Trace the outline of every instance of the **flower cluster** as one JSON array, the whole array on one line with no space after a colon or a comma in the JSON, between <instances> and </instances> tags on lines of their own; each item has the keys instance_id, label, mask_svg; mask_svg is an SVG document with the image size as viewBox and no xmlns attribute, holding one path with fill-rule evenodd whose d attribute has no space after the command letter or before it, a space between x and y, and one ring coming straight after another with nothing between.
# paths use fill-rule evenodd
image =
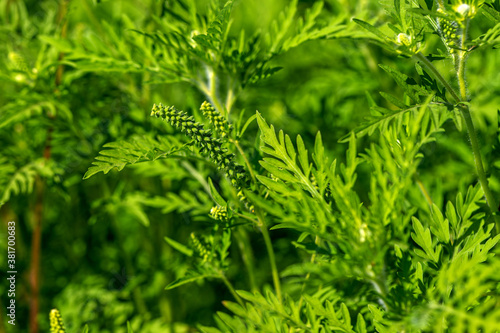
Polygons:
<instances>
[{"instance_id":1,"label":"flower cluster","mask_svg":"<svg viewBox=\"0 0 500 333\"><path fill-rule=\"evenodd\" d=\"M226 118L220 115L220 113L209 103L206 101L201 104L200 110L202 113L210 122L214 126L214 130L223 138L228 137L233 127L228 123Z\"/></svg>"},{"instance_id":2,"label":"flower cluster","mask_svg":"<svg viewBox=\"0 0 500 333\"><path fill-rule=\"evenodd\" d=\"M216 206L212 208L210 212L210 215L213 219L218 220L224 222L228 220L228 218L227 207Z\"/></svg>"},{"instance_id":3,"label":"flower cluster","mask_svg":"<svg viewBox=\"0 0 500 333\"><path fill-rule=\"evenodd\" d=\"M410 35L403 33L399 33L397 36L397 42L399 45L410 46L412 42L412 39Z\"/></svg>"},{"instance_id":4,"label":"flower cluster","mask_svg":"<svg viewBox=\"0 0 500 333\"><path fill-rule=\"evenodd\" d=\"M191 240L196 251L199 254L203 261L204 262L208 261L209 258L211 253L206 247L198 238L198 237L193 233L190 234Z\"/></svg>"},{"instance_id":5,"label":"flower cluster","mask_svg":"<svg viewBox=\"0 0 500 333\"><path fill-rule=\"evenodd\" d=\"M50 320L50 332L53 333L66 333L60 312L56 309L52 309L49 316Z\"/></svg>"},{"instance_id":6,"label":"flower cluster","mask_svg":"<svg viewBox=\"0 0 500 333\"><path fill-rule=\"evenodd\" d=\"M438 24L442 38L446 45L450 54L455 53L456 49L461 46L460 33L461 29L457 21L453 21L443 18L438 18ZM444 13L442 9L438 9L438 13Z\"/></svg>"},{"instance_id":7,"label":"flower cluster","mask_svg":"<svg viewBox=\"0 0 500 333\"><path fill-rule=\"evenodd\" d=\"M173 106L165 107L161 103L158 105L154 104L151 115L165 120L180 130L195 141L196 146L200 147L200 152L207 154L210 158L217 166L219 170L224 170L226 176L237 190L238 198L248 206L246 198L242 191L247 186L248 180L245 170L242 166L234 162L235 155L229 152L227 148L223 147L223 143L220 138L215 138L211 131L204 129L204 125L195 121L194 116L189 116L186 112L178 110Z\"/></svg>"}]
</instances>

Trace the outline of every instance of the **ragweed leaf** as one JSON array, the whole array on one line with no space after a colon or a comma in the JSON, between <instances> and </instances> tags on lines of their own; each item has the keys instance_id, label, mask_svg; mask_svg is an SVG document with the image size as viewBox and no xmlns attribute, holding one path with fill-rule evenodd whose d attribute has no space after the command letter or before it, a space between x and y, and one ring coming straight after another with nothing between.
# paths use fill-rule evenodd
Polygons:
<instances>
[{"instance_id":1,"label":"ragweed leaf","mask_svg":"<svg viewBox=\"0 0 500 333\"><path fill-rule=\"evenodd\" d=\"M423 250L415 249L415 253L421 257L429 260L435 263L439 263L439 256L441 252L441 245L434 245L432 241L430 231L427 227L425 230L420 221L414 217L412 217L413 227L414 232L412 232L411 237Z\"/></svg>"},{"instance_id":2,"label":"ragweed leaf","mask_svg":"<svg viewBox=\"0 0 500 333\"><path fill-rule=\"evenodd\" d=\"M120 172L125 166L147 161L154 161L161 158L167 158L172 155L181 151L186 147L181 145L178 140L173 137L165 138L159 137L156 139L147 136L141 137L135 136L129 140L125 140L109 143L102 146L107 149L102 150L84 176L83 179L87 179L100 172L106 174L110 171L115 168Z\"/></svg>"},{"instance_id":3,"label":"ragweed leaf","mask_svg":"<svg viewBox=\"0 0 500 333\"><path fill-rule=\"evenodd\" d=\"M268 162L263 162L266 169L276 177L281 179L286 182L299 183L314 197L320 197L319 193L308 178L307 174L309 173L309 164L306 168L302 168L297 164L296 159L297 155L293 144L290 138L281 131L279 133L279 139L276 135L273 125L269 126L261 115L261 114L257 112L257 119L259 127L261 131L261 136L262 142L267 146L262 146L261 148L265 153L275 157L278 161L282 162L281 166L283 170ZM303 164L308 159L307 152L302 146L299 151L299 161L303 161ZM303 139L297 139L300 141Z\"/></svg>"}]
</instances>

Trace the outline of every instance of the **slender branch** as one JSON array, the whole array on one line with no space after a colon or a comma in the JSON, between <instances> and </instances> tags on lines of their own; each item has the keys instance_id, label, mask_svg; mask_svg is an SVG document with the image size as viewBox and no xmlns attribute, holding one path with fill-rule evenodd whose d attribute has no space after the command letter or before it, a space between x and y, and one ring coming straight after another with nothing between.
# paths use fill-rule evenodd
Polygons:
<instances>
[{"instance_id":1,"label":"slender branch","mask_svg":"<svg viewBox=\"0 0 500 333\"><path fill-rule=\"evenodd\" d=\"M45 183L38 175L36 181L36 189L34 213L34 226L32 237L30 268L29 280L30 284L29 328L29 333L39 333L38 319L40 291L40 271L42 231ZM60 37L64 39L67 35L67 22L66 18L69 0L65 0L60 2L59 10L57 18L57 22L61 27ZM52 123L55 118L55 114L49 113L48 118L50 122L47 131L47 136L43 152L44 163L50 160L52 149L52 138L53 128ZM61 63L57 68L55 78L55 94L59 94L59 87L62 82L64 68ZM64 54L61 51L58 55L58 62L63 60Z\"/></svg>"},{"instance_id":2,"label":"slender branch","mask_svg":"<svg viewBox=\"0 0 500 333\"><path fill-rule=\"evenodd\" d=\"M224 283L235 299L242 307L244 307L244 303L240 296L237 294L234 287L231 283L221 271L220 273L220 277Z\"/></svg>"},{"instance_id":3,"label":"slender branch","mask_svg":"<svg viewBox=\"0 0 500 333\"><path fill-rule=\"evenodd\" d=\"M489 186L487 177L484 169L479 142L476 130L472 118L469 106L464 103L467 102L467 92L465 74L465 69L467 54L467 52L464 48L467 36L468 24L468 19L464 24L462 31L461 42L461 48L458 52L456 59L456 66L461 102L458 107L461 112L465 122L469 137L474 158L475 166L479 181L483 189L486 199L488 205L496 223L496 230L498 234L500 231L500 218L494 213L498 212L498 203L493 194Z\"/></svg>"},{"instance_id":4,"label":"slender branch","mask_svg":"<svg viewBox=\"0 0 500 333\"><path fill-rule=\"evenodd\" d=\"M455 58L456 65L457 75L459 86L460 97L463 102L467 101L467 94L465 76L465 67L467 52L464 48L467 36L468 26L468 19L467 19L461 32L460 43L460 50L457 50L457 54Z\"/></svg>"},{"instance_id":5,"label":"slender branch","mask_svg":"<svg viewBox=\"0 0 500 333\"><path fill-rule=\"evenodd\" d=\"M34 228L32 236L30 268L29 278L30 286L30 296L29 319L29 333L38 333L39 331L38 323L39 301L40 279L40 268L41 246L41 233L43 214L43 204L44 182L38 175L36 182L36 199L34 210Z\"/></svg>"},{"instance_id":6,"label":"slender branch","mask_svg":"<svg viewBox=\"0 0 500 333\"><path fill-rule=\"evenodd\" d=\"M429 194L427 190L424 185L420 179L417 179L417 184L422 193L430 207L432 207L433 201L432 203L432 199Z\"/></svg>"},{"instance_id":7,"label":"slender branch","mask_svg":"<svg viewBox=\"0 0 500 333\"><path fill-rule=\"evenodd\" d=\"M277 296L277 297L282 303L281 288L280 281L274 252L271 240L267 226L263 217L261 213L257 207L256 210L256 214L259 221L259 225L264 239L270 262L272 273L273 281Z\"/></svg>"},{"instance_id":8,"label":"slender branch","mask_svg":"<svg viewBox=\"0 0 500 333\"><path fill-rule=\"evenodd\" d=\"M234 214L240 217L252 222L255 225L259 225L259 221L251 218L247 216L242 214L235 211Z\"/></svg>"},{"instance_id":9,"label":"slender branch","mask_svg":"<svg viewBox=\"0 0 500 333\"><path fill-rule=\"evenodd\" d=\"M224 107L220 101L218 96L217 85L217 79L216 74L212 68L208 66L205 66L206 72L207 74L208 84L202 84L202 89L205 94L217 111L218 111L224 116L226 116L226 111Z\"/></svg>"},{"instance_id":10,"label":"slender branch","mask_svg":"<svg viewBox=\"0 0 500 333\"><path fill-rule=\"evenodd\" d=\"M492 213L498 212L497 204L498 203L493 195L489 186L488 181L483 165L481 154L480 147L477 135L472 119L469 108L465 105L461 105L460 109L464 118L468 133L474 157L475 165L479 181L484 191L487 203ZM497 233L500 232L500 223L498 215L494 215L495 220L497 225Z\"/></svg>"},{"instance_id":11,"label":"slender branch","mask_svg":"<svg viewBox=\"0 0 500 333\"><path fill-rule=\"evenodd\" d=\"M256 178L252 167L247 157L238 140L233 140L231 139L230 141L235 144L235 145L243 158L251 176L253 182L256 182Z\"/></svg>"},{"instance_id":12,"label":"slender branch","mask_svg":"<svg viewBox=\"0 0 500 333\"><path fill-rule=\"evenodd\" d=\"M463 103L467 102L467 96L465 76L465 69L466 51L460 50L457 59L457 63L456 65L460 96L443 77L433 64L423 55L419 52L414 56L423 63L434 75L437 80L446 88L453 98L454 101L461 112L464 119L469 137L474 158L477 175L484 192L489 207L492 213L498 212L497 203L489 187L487 177L484 170L477 134L471 116L469 107ZM494 215L497 227L497 233L500 232L500 224L499 217ZM463 35L462 38L462 43L465 43L464 38L467 36Z\"/></svg>"}]
</instances>

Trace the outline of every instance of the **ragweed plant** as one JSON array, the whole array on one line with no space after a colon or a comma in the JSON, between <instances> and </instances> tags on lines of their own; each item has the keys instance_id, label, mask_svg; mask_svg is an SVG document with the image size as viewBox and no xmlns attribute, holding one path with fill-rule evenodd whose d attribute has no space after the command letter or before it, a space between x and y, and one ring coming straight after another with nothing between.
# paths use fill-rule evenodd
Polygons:
<instances>
[{"instance_id":1,"label":"ragweed plant","mask_svg":"<svg viewBox=\"0 0 500 333\"><path fill-rule=\"evenodd\" d=\"M343 37L366 38L409 61L415 61L415 74L407 74L389 64L380 64L380 68L392 78L402 90L403 96L382 92L385 103L378 103L370 96L372 116L338 141L350 143L344 159L331 157L319 131L310 151L300 134L295 140L266 121L267 116L258 112L245 121L243 112L235 125L231 124L234 102L241 89L252 80L245 73L238 86L230 79L225 84L225 103L219 100L221 85L217 80L219 74L242 73L254 67L245 62L234 63L223 56L225 45L234 45L226 38L232 2L225 3L208 27L207 34L196 32L185 45L191 50L178 63L184 71L191 70L189 79L214 105L204 101L200 110L202 121L175 108L154 105L151 115L165 120L190 138L201 154L223 174L231 186L226 187L222 178L216 184L208 177L207 188L215 204L208 213L213 220L212 234L204 238L191 233L191 249L168 237L167 242L185 255L199 257L197 268L169 285L169 289L196 280L207 278L221 278L236 302L227 301L223 304L234 314L218 313L215 320L217 327L198 326L202 332L304 332L495 331L499 330L498 285L493 272L500 267L494 256L498 240L498 202L489 184L498 180L485 172L483 154L471 114L473 104L468 93L465 72L466 61L474 51L498 45L500 39L498 2L393 1L383 3L392 22L382 29L361 19L353 20L371 35L365 35L349 26L343 27ZM426 146L439 144L451 120L460 131L464 122L469 135L478 183L470 185L464 194L458 191L446 201L429 191L431 171L421 168L429 159ZM251 257L254 253L246 240L248 229L245 225L259 229L265 241L274 288L236 290L227 277L230 268L227 251L233 239L239 247L250 281L254 281ZM291 229L299 236L291 243L300 251L308 255L310 259L293 263L280 272L270 230ZM479 37L470 39L469 27L480 12L497 25ZM241 146L248 128L255 119L259 130L256 153L249 145ZM450 81L434 63L452 61L456 81ZM359 140L378 131L379 135L362 153L358 153ZM363 187L357 183L361 165L372 171ZM177 60L181 43L162 36L162 43L171 46ZM441 37L442 46L436 46L431 34ZM259 70L252 77L262 79L268 75ZM210 123L214 132L204 128L203 122ZM146 34L159 42L161 36ZM279 50L272 43L271 54Z\"/></svg>"},{"instance_id":2,"label":"ragweed plant","mask_svg":"<svg viewBox=\"0 0 500 333\"><path fill-rule=\"evenodd\" d=\"M0 217L18 221L20 267L30 260L30 283L21 280L19 303L32 299L29 313L19 306L19 317L29 317L30 331L64 331L58 311L40 317L55 304L64 313L65 331L106 332L350 332L500 332L498 234L500 132L498 126L500 7L499 0L357 0L297 1L218 0L37 2L0 0L0 85L0 140Z\"/></svg>"}]
</instances>

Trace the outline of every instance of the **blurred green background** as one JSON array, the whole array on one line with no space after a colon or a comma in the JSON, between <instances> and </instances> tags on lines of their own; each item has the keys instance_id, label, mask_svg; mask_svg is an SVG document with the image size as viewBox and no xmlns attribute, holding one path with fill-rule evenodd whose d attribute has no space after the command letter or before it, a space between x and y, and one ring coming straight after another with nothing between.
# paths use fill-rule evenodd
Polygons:
<instances>
[{"instance_id":1,"label":"blurred green background","mask_svg":"<svg viewBox=\"0 0 500 333\"><path fill-rule=\"evenodd\" d=\"M91 332L125 332L128 320L136 332L189 332L199 323L213 325L213 313L224 310L221 301L232 297L221 282L205 281L166 291L164 287L190 269L190 262L164 242L165 235L185 244L192 232L203 232L211 227L209 213L212 203L196 179L197 174L175 159L138 164L119 172L101 173L87 180L81 179L104 144L138 135L154 135L173 131L165 124L149 118L151 106L159 101L197 115L199 105L207 98L187 82L156 82L150 72L141 70L141 38L133 30L153 32L178 19L169 10L177 1L89 1L34 1L0 0L0 191L5 202L0 209L0 230L1 270L5 271L7 221L17 221L17 326L8 325L4 310L0 311L0 332L28 332L29 300L33 297L29 281L33 255L32 241L37 225L41 225L39 329L47 333L49 311L56 306L61 312L69 332L78 332L87 323ZM369 98L384 107L393 108L378 93L384 91L402 95L394 81L379 68L378 64L392 65L408 75L414 75L414 61L390 54L367 40L368 34L350 20L355 17L379 26L391 21L381 4L376 0L325 1L321 19L337 18L346 26L346 36L308 42L273 59L273 64L284 68L270 78L246 87L237 99L231 117L234 122L244 109L248 118L258 109L269 123L293 136L300 133L310 148L319 130L331 156L342 160L347 146L336 142L359 125L369 113ZM419 176L435 201L442 204L444 198L453 198L457 189L465 189L475 178L473 163L465 133L456 131L451 122L445 135L439 136L437 142L426 146ZM487 147L495 143L495 127L500 96L500 58L498 51L488 52L482 50L470 56L467 74L474 115L482 144ZM248 35L268 28L289 1L240 0L235 2L230 33L236 36L244 29ZM307 258L290 244L298 235L288 231L273 231L272 236L280 269ZM250 240L255 252L257 285L270 285L271 279L262 238L256 232ZM233 262L228 274L237 289L249 289L238 254L238 247L234 246ZM257 130L254 122L246 134L245 147L254 161L260 159L255 149ZM357 185L362 195L369 186L368 170L361 167ZM486 19L473 21L471 35L476 37L491 25ZM0 308L5 309L7 301L7 285L3 279L0 283ZM200 163L195 169L204 177L216 174L215 169ZM428 52L442 47L437 36L429 35ZM452 75L451 63L445 60L437 65L445 75ZM106 61L121 61L121 70L107 70ZM299 14L311 7L314 1L299 1ZM206 11L207 1L198 1L200 16ZM361 152L373 138L363 138L359 142ZM5 196L14 182L18 189ZM80 63L79 53L86 54L85 63ZM500 183L491 186L497 194L500 190ZM115 39L127 41L118 46Z\"/></svg>"}]
</instances>

